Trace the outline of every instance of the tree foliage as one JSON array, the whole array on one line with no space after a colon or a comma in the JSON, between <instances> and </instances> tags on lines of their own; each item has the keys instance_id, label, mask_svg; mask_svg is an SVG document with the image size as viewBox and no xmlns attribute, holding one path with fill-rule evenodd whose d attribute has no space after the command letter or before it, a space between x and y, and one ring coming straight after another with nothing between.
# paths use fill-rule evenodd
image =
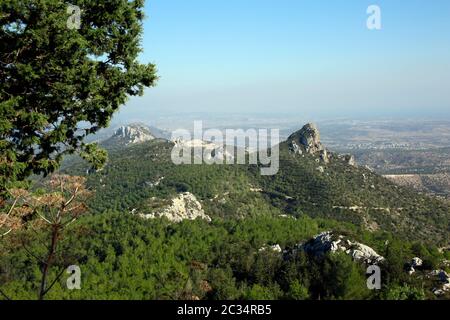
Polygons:
<instances>
[{"instance_id":1,"label":"tree foliage","mask_svg":"<svg viewBox=\"0 0 450 320\"><path fill-rule=\"evenodd\" d=\"M126 100L128 96L141 95L145 87L153 86L157 78L155 66L151 64L140 64L137 59L140 51L140 38L142 30L144 0L117 0L113 1L97 0L75 0L70 2L81 9L80 28L71 28L68 22L74 12L69 11L67 2L56 0L5 0L0 3L0 186L25 178L32 173L50 173L58 167L63 154L82 151L84 156L98 166L105 161L105 154L83 143L83 137L107 126L111 117Z\"/></svg>"},{"instance_id":2,"label":"tree foliage","mask_svg":"<svg viewBox=\"0 0 450 320\"><path fill-rule=\"evenodd\" d=\"M0 214L0 240L5 240L7 235L11 238L16 240L19 248L25 251L38 267L41 275L39 282L38 298L42 300L51 289L65 270L64 266L52 282L48 280L48 276L56 262L67 265L76 261L69 257L69 250L60 250L59 244L65 233L66 228L80 217L87 209L85 202L91 193L85 189L85 178L71 176L55 175L46 181L44 188L33 193L22 189L10 191L12 197L2 205L8 206L8 214ZM28 231L32 231L34 235L30 238ZM36 249L35 243L43 244ZM5 232L1 230L9 230Z\"/></svg>"},{"instance_id":3,"label":"tree foliage","mask_svg":"<svg viewBox=\"0 0 450 320\"><path fill-rule=\"evenodd\" d=\"M81 269L81 290L67 290L65 277L60 278L47 294L46 299L300 299L350 299L412 299L423 298L424 289L428 293L435 284L422 281L423 274L418 271L417 277L409 275L403 270L406 277L388 277L385 273L394 270L389 264L396 264L391 254L382 266L382 290L369 290L366 285L366 266L352 260L350 256L342 253L328 254L323 257L311 256L301 251L293 251L294 245L308 240L316 233L330 228L332 222L304 217L297 219L262 216L237 220L216 220L211 223L200 221L185 221L176 225L164 220L147 220L125 213L108 212L102 215L84 216L69 227L59 244L60 249L76 259L76 263ZM29 241L28 251L14 240L19 236L14 233L8 242L0 242L0 289L13 299L35 299L41 273L39 266L29 252L46 253L38 241ZM400 261L409 262L412 244L403 241L397 253ZM63 259L55 259L53 268L49 271L48 279L57 279L59 270L67 267ZM366 237L366 243L376 248L383 245L386 238ZM276 243L289 254L278 253L260 249Z\"/></svg>"}]
</instances>

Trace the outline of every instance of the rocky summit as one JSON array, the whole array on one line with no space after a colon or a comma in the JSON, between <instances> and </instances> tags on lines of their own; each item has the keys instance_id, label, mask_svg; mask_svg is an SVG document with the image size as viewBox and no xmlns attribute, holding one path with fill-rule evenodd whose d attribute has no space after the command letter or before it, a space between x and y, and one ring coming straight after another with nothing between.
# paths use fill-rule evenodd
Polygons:
<instances>
[{"instance_id":1,"label":"rocky summit","mask_svg":"<svg viewBox=\"0 0 450 320\"><path fill-rule=\"evenodd\" d=\"M294 133L288 138L288 142L290 146L290 150L296 154L303 155L304 153L312 155L319 156L321 160L325 163L329 163L330 160L329 153L320 140L320 134L318 129L315 124L309 123L304 125L302 129Z\"/></svg>"},{"instance_id":2,"label":"rocky summit","mask_svg":"<svg viewBox=\"0 0 450 320\"><path fill-rule=\"evenodd\" d=\"M287 142L288 142L290 151L298 155L302 155L307 154L319 157L317 158L326 164L327 164L333 159L337 159L343 161L352 166L356 166L356 162L354 156L350 155L336 155L326 149L326 148L322 143L320 139L320 133L316 125L312 123L305 124L300 130L294 133L288 138Z\"/></svg>"},{"instance_id":3,"label":"rocky summit","mask_svg":"<svg viewBox=\"0 0 450 320\"><path fill-rule=\"evenodd\" d=\"M140 143L156 139L155 138L149 128L144 125L140 124L131 124L127 126L122 126L117 129L114 134L109 140L109 142L113 142L127 145Z\"/></svg>"},{"instance_id":4,"label":"rocky summit","mask_svg":"<svg viewBox=\"0 0 450 320\"><path fill-rule=\"evenodd\" d=\"M293 142L295 142L302 146L305 151L312 154L319 152L325 149L320 140L320 134L315 124L311 123L307 123L309 124L304 125L302 129L292 134L288 139Z\"/></svg>"}]
</instances>

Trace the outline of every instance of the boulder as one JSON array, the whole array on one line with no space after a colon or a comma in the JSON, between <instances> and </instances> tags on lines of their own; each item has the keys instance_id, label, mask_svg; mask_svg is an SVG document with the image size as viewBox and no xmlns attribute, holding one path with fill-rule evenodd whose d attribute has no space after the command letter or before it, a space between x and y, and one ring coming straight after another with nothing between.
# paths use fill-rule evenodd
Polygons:
<instances>
[{"instance_id":1,"label":"boulder","mask_svg":"<svg viewBox=\"0 0 450 320\"><path fill-rule=\"evenodd\" d=\"M384 257L380 256L375 250L368 246L357 242L354 242L341 235L334 235L332 232L328 231L315 236L314 238L305 243L297 245L296 250L302 250L315 256L321 256L327 253L344 252L349 255L355 260L361 261L367 264L377 264L384 261Z\"/></svg>"},{"instance_id":2,"label":"boulder","mask_svg":"<svg viewBox=\"0 0 450 320\"><path fill-rule=\"evenodd\" d=\"M347 164L351 166L355 166L356 168L357 164L354 156L352 155L346 154L348 155L344 155L344 160Z\"/></svg>"},{"instance_id":3,"label":"boulder","mask_svg":"<svg viewBox=\"0 0 450 320\"><path fill-rule=\"evenodd\" d=\"M430 276L436 277L439 282L441 282L441 286L433 289L433 293L437 296L441 296L445 294L450 291L450 277L448 273L443 270L434 270L429 273Z\"/></svg>"},{"instance_id":4,"label":"boulder","mask_svg":"<svg viewBox=\"0 0 450 320\"><path fill-rule=\"evenodd\" d=\"M414 257L416 258L413 258L409 265L409 269L408 272L410 275L414 273L416 273L415 272L417 268L422 266L423 264L423 260L418 257Z\"/></svg>"}]
</instances>

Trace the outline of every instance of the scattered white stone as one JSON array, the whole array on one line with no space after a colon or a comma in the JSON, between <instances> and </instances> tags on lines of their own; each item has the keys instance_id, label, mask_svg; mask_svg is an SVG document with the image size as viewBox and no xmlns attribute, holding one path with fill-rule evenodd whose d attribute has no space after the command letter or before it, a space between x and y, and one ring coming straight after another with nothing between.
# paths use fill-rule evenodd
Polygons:
<instances>
[{"instance_id":1,"label":"scattered white stone","mask_svg":"<svg viewBox=\"0 0 450 320\"><path fill-rule=\"evenodd\" d=\"M297 220L297 218L291 215L281 214L277 216L281 218L288 219Z\"/></svg>"},{"instance_id":2,"label":"scattered white stone","mask_svg":"<svg viewBox=\"0 0 450 320\"><path fill-rule=\"evenodd\" d=\"M438 279L442 284L440 288L435 288L432 290L433 292L436 296L440 296L445 294L450 291L450 277L448 273L443 270L434 270L429 273L429 275L439 278Z\"/></svg>"},{"instance_id":3,"label":"scattered white stone","mask_svg":"<svg viewBox=\"0 0 450 320\"><path fill-rule=\"evenodd\" d=\"M270 246L269 247L265 246L259 249L259 252L263 252L269 250L270 250L276 253L281 253L282 251L282 249L280 245L278 244Z\"/></svg>"},{"instance_id":4,"label":"scattered white stone","mask_svg":"<svg viewBox=\"0 0 450 320\"><path fill-rule=\"evenodd\" d=\"M302 155L303 153L301 149L295 141L292 141L290 150L295 154L297 154Z\"/></svg>"},{"instance_id":5,"label":"scattered white stone","mask_svg":"<svg viewBox=\"0 0 450 320\"><path fill-rule=\"evenodd\" d=\"M151 188L153 188L159 185L165 178L166 177L161 177L156 180L152 182L146 182L146 185L150 187Z\"/></svg>"}]
</instances>

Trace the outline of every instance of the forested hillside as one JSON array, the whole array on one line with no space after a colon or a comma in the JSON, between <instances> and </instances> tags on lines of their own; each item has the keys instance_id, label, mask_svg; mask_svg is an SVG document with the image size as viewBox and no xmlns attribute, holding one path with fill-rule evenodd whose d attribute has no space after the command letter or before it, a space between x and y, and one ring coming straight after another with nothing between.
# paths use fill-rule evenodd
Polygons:
<instances>
[{"instance_id":1,"label":"forested hillside","mask_svg":"<svg viewBox=\"0 0 450 320\"><path fill-rule=\"evenodd\" d=\"M312 219L304 215L297 219L262 216L237 220L216 220L209 224L202 221L187 221L175 225L164 220L152 220L146 221L122 212L110 213L86 217L71 227L61 244L61 254L50 276L53 280L68 263L75 262L81 266L82 276L81 290L69 291L65 286L65 281L59 281L48 294L47 299L298 299L435 299L430 290L440 283L435 279L424 280L424 275L438 266L443 257L435 247L399 241L389 234L364 232L350 225L321 219ZM343 253L327 255L323 258L315 258L301 252L285 254L270 250L261 250L264 246L276 244L288 251L297 244L308 239L318 232L333 229L370 244L388 260L382 266L382 290L367 290L366 283L365 266ZM2 291L12 298L34 299L39 276L39 268L19 242L12 241L8 243L3 242L1 249L11 253L0 257ZM426 265L423 270L411 276L405 272L404 264L417 254L423 257ZM37 254L45 249L37 240L28 248Z\"/></svg>"},{"instance_id":2,"label":"forested hillside","mask_svg":"<svg viewBox=\"0 0 450 320\"><path fill-rule=\"evenodd\" d=\"M280 170L275 176L261 176L257 165L174 165L169 157L174 143L161 139L150 139L144 142L115 144L108 141L109 159L105 167L96 171L79 158L68 158L60 172L74 176L85 176L91 196L87 201L88 212L66 230L59 246L49 278L57 280L46 296L51 299L340 299L448 299L447 285L439 277L449 271L448 233L449 213L448 204L395 185L365 168L358 167L350 157L329 153L316 140L317 150L300 147L291 139L280 144ZM1 242L0 275L1 290L9 297L32 299L37 289L39 278L39 266L34 256L44 252L49 233L27 229L13 235L9 242ZM379 254L382 273L382 290L368 290L367 285L367 263L355 257L371 250ZM325 230L353 246L353 250L329 250L340 242L324 243L326 250L318 255L299 248ZM83 275L82 290L67 291L64 281L57 276L69 264L79 265ZM34 188L39 193L47 179L37 179ZM410 261L421 261L419 266Z\"/></svg>"},{"instance_id":3,"label":"forested hillside","mask_svg":"<svg viewBox=\"0 0 450 320\"><path fill-rule=\"evenodd\" d=\"M421 195L407 188L402 188L365 168L350 165L341 159L336 159L327 163L318 162L318 157L310 154L297 155L289 149L289 142L283 142L280 146L280 169L277 175L261 177L259 167L251 165L185 165L177 166L172 163L170 156L173 144L165 140L155 140L117 149L111 149L109 162L102 171L88 173L88 185L97 192L89 204L93 213L101 213L107 210L117 210L128 212L141 207L151 198L169 198L179 192L191 192L199 199L211 215L221 217L244 217L262 214L286 214L297 216L303 213L312 217L324 217L352 223L370 230L379 230L395 232L398 236L406 239L428 241L445 245L449 240L449 222L450 210L448 204L432 197ZM79 162L66 167L63 172L71 174L84 174L89 170L89 165Z\"/></svg>"}]
</instances>

